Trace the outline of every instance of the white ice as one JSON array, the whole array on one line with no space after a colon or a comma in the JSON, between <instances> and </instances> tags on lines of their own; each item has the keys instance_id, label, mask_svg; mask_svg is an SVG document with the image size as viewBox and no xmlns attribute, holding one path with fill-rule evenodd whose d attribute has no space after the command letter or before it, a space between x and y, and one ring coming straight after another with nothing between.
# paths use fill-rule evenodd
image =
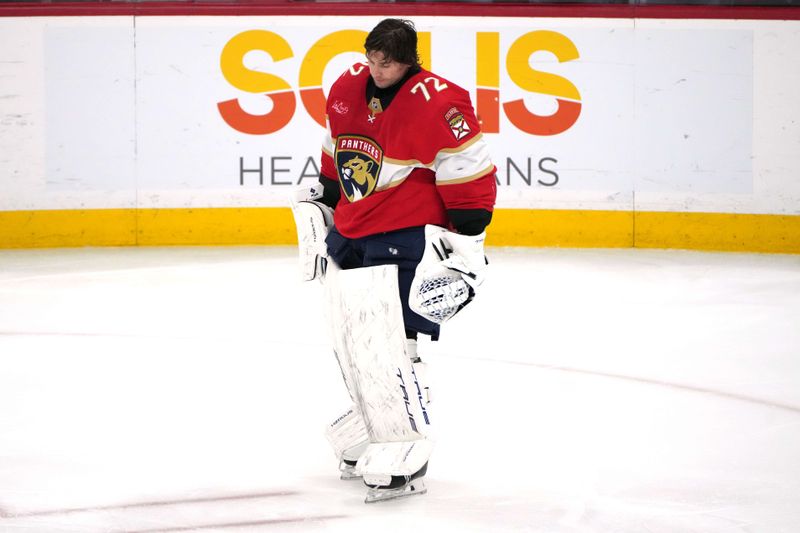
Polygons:
<instances>
[{"instance_id":1,"label":"white ice","mask_svg":"<svg viewBox=\"0 0 800 533\"><path fill-rule=\"evenodd\" d=\"M294 249L285 247L0 250L0 529L3 533L234 531L453 532L518 531L557 533L795 533L800 531L800 256L629 250L489 249L490 275L476 301L444 328L440 343L421 342L420 352L429 364L437 442L427 478L428 495L366 506L361 482L338 480L336 462L322 431L349 403L321 321L319 284L299 282Z\"/></svg>"}]
</instances>

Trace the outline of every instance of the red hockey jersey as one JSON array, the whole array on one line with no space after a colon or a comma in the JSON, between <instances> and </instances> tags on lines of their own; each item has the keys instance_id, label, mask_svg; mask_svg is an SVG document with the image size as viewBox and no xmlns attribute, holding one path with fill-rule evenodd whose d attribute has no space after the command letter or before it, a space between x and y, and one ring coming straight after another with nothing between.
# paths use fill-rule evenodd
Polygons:
<instances>
[{"instance_id":1,"label":"red hockey jersey","mask_svg":"<svg viewBox=\"0 0 800 533\"><path fill-rule=\"evenodd\" d=\"M495 167L492 163L466 90L424 69L406 80L385 111L374 109L366 104L366 85L370 75L367 64L352 65L332 86L326 105L328 129L322 152L321 174L332 179L338 179L342 193L334 215L335 226L343 236L354 238L404 228L429 224L449 226L446 209L484 209L492 212L496 196Z\"/></svg>"}]
</instances>

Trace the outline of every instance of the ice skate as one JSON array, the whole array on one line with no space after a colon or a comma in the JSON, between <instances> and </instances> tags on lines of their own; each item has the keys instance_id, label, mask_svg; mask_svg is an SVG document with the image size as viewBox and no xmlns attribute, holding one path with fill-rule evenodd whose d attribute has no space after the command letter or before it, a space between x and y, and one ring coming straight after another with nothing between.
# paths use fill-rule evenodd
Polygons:
<instances>
[{"instance_id":1,"label":"ice skate","mask_svg":"<svg viewBox=\"0 0 800 533\"><path fill-rule=\"evenodd\" d=\"M365 483L368 487L365 503L373 503L401 498L409 496L426 494L427 490L423 478L427 471L428 464L426 463L421 469L411 476L387 476L388 484L373 484L370 476L365 477Z\"/></svg>"},{"instance_id":2,"label":"ice skate","mask_svg":"<svg viewBox=\"0 0 800 533\"><path fill-rule=\"evenodd\" d=\"M364 503L373 503L401 498L416 495L421 495L426 493L427 489L422 478L412 480L408 481L395 488L383 487L369 487Z\"/></svg>"},{"instance_id":3,"label":"ice skate","mask_svg":"<svg viewBox=\"0 0 800 533\"><path fill-rule=\"evenodd\" d=\"M343 459L340 463L339 467L341 480L349 480L360 479L362 476L356 472L355 468L357 462Z\"/></svg>"}]
</instances>

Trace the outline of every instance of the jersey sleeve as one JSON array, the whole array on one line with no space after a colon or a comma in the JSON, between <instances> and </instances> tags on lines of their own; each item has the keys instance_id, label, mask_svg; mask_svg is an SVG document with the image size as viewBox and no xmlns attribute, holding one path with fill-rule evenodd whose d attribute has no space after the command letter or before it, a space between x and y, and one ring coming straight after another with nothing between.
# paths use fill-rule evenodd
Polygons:
<instances>
[{"instance_id":1,"label":"jersey sleeve","mask_svg":"<svg viewBox=\"0 0 800 533\"><path fill-rule=\"evenodd\" d=\"M454 91L454 96L439 103L437 115L431 118L431 137L441 140L432 165L438 190L447 210L473 210L478 209L492 212L496 198L496 168L491 159L488 146L481 131L467 92L460 88Z\"/></svg>"},{"instance_id":2,"label":"jersey sleeve","mask_svg":"<svg viewBox=\"0 0 800 533\"><path fill-rule=\"evenodd\" d=\"M338 180L338 176L333 158L334 146L330 126L327 120L328 124L321 148L320 167L320 173L321 175L333 180Z\"/></svg>"}]
</instances>

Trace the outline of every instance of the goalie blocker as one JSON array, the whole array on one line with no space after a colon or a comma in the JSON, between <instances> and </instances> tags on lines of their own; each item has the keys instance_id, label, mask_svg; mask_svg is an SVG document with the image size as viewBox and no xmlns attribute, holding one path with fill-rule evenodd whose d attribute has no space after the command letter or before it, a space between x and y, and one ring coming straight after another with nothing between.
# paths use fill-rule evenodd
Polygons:
<instances>
[{"instance_id":1,"label":"goalie blocker","mask_svg":"<svg viewBox=\"0 0 800 533\"><path fill-rule=\"evenodd\" d=\"M297 188L290 197L291 206L296 226L298 243L298 257L302 281L309 281L323 278L327 264L327 247L325 241L329 229L333 224L333 209L318 201L322 196L322 186L317 184L312 186Z\"/></svg>"}]
</instances>

